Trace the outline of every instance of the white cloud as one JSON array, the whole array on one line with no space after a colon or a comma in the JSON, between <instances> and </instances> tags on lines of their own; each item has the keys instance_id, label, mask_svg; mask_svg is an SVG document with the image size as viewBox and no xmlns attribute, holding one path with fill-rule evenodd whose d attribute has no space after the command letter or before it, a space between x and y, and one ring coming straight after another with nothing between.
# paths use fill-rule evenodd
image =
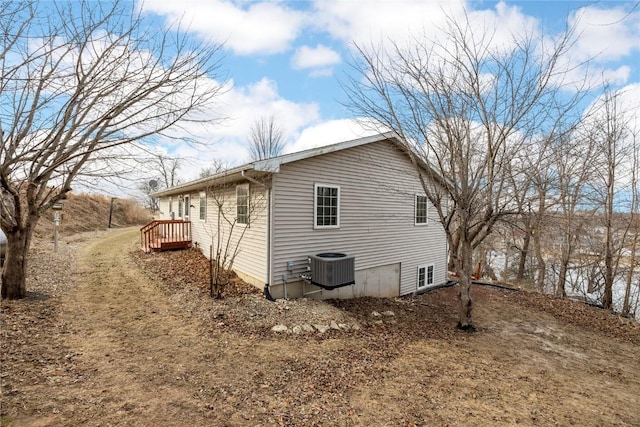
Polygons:
<instances>
[{"instance_id":1,"label":"white cloud","mask_svg":"<svg viewBox=\"0 0 640 427\"><path fill-rule=\"evenodd\" d=\"M305 128L294 142L285 146L284 153L290 153L346 141L376 134L378 132L372 129L364 127L361 123L354 119L340 119L325 122L309 127Z\"/></svg>"},{"instance_id":2,"label":"white cloud","mask_svg":"<svg viewBox=\"0 0 640 427\"><path fill-rule=\"evenodd\" d=\"M426 24L444 23L442 19L442 8L450 9L450 2L445 0L420 2L412 1L401 2L397 1L370 1L365 4L358 2L323 0L319 0L314 3L318 18L314 21L319 28L329 32L333 36L346 42L368 43L372 41L376 43L387 39L400 40L406 39L407 35L412 32L422 31Z\"/></svg>"},{"instance_id":3,"label":"white cloud","mask_svg":"<svg viewBox=\"0 0 640 427\"><path fill-rule=\"evenodd\" d=\"M319 43L316 47L303 46L297 49L291 61L294 69L305 69L310 68L320 70L331 71L331 67L340 63L341 59L339 53L332 49ZM327 75L320 71L321 75Z\"/></svg>"},{"instance_id":4,"label":"white cloud","mask_svg":"<svg viewBox=\"0 0 640 427\"><path fill-rule=\"evenodd\" d=\"M556 78L565 89L576 90L585 86L592 89L600 87L606 82L616 85L623 85L629 82L632 70L629 66L623 64L640 51L640 12L630 13L621 7L614 7L607 9L601 7L589 6L577 10L568 17L567 22L568 26L575 26L575 41L566 54L559 62L559 69L565 71L564 75L557 73Z\"/></svg>"},{"instance_id":5,"label":"white cloud","mask_svg":"<svg viewBox=\"0 0 640 427\"><path fill-rule=\"evenodd\" d=\"M288 8L279 2L251 2L237 3L221 0L186 0L178 1L156 0L145 0L140 3L144 11L153 13L166 17L169 25L175 25L179 23L206 39L210 39L217 43L224 43L226 48L233 50L237 55L272 54L286 51L297 37L305 20L305 13Z\"/></svg>"},{"instance_id":6,"label":"white cloud","mask_svg":"<svg viewBox=\"0 0 640 427\"><path fill-rule=\"evenodd\" d=\"M320 29L327 31L334 37L342 40L346 43L354 42L360 46L379 45L387 45L392 42L403 45L417 38L432 40L449 29L450 22L457 22L466 30L465 18L477 38L483 34L489 34L494 46L511 46L513 42L512 35L527 31L534 31L538 24L536 19L524 15L518 7L501 2L497 3L494 9L474 10L471 5L463 1L438 0L421 2L415 1L368 1L365 8L361 2L338 2L330 0L316 0L315 7L318 17L314 21Z\"/></svg>"},{"instance_id":7,"label":"white cloud","mask_svg":"<svg viewBox=\"0 0 640 427\"><path fill-rule=\"evenodd\" d=\"M315 103L297 103L283 98L279 93L277 84L270 79L264 78L248 86L232 88L219 98L217 115L227 117L222 123L205 127L195 125L185 130L201 143L194 145L185 143L181 140L173 141L165 141L165 148L171 155L186 158L181 169L181 175L186 181L196 178L200 170L210 166L214 160L229 166L236 166L249 161L248 148L248 136L251 125L261 116L273 115L283 128L285 137L293 138L300 133L302 129L318 121L320 117L319 106Z\"/></svg>"},{"instance_id":8,"label":"white cloud","mask_svg":"<svg viewBox=\"0 0 640 427\"><path fill-rule=\"evenodd\" d=\"M583 60L594 58L599 62L621 59L635 50L640 50L640 12L629 13L624 7L605 8L597 6L588 6L579 9L568 18L569 25L576 25L578 38L573 50L577 58Z\"/></svg>"},{"instance_id":9,"label":"white cloud","mask_svg":"<svg viewBox=\"0 0 640 427\"><path fill-rule=\"evenodd\" d=\"M622 85L628 82L631 72L631 68L625 65L619 67L616 69L607 69L602 71L604 81L609 82L615 85Z\"/></svg>"}]
</instances>

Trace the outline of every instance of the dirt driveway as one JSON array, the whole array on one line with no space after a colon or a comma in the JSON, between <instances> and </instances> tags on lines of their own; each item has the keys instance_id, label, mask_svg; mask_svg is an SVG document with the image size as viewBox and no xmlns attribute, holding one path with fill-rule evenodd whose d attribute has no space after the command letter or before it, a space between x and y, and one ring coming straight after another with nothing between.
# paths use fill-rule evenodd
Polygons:
<instances>
[{"instance_id":1,"label":"dirt driveway","mask_svg":"<svg viewBox=\"0 0 640 427\"><path fill-rule=\"evenodd\" d=\"M616 337L558 320L550 314L525 306L513 292L475 288L477 333L472 335L456 332L452 289L412 298L339 302L330 307L363 326L360 331L330 331L324 334L276 334L268 328L248 332L240 318L218 316L225 304L254 304L251 317L267 316L251 298L218 303L214 321L185 309L185 301L160 291L158 279L142 270L139 259L129 256L137 244L137 231L116 231L81 244L76 260L57 273L74 282L69 291L56 296L36 294L24 301L3 303L1 425L22 426L88 426L357 425L582 425L640 425L640 341L635 328L626 326ZM293 310L269 303L268 310L281 310L285 319ZM392 317L373 317L373 313L394 312ZM197 292L193 298L208 300Z\"/></svg>"},{"instance_id":2,"label":"dirt driveway","mask_svg":"<svg viewBox=\"0 0 640 427\"><path fill-rule=\"evenodd\" d=\"M230 382L252 382L251 360L237 364L239 357L253 357L257 365L261 352L271 353L263 346L235 337L232 342L219 335L203 334L198 322L180 315L168 305L167 300L130 260L127 253L137 241L136 231L114 232L85 246L78 255L76 285L55 310L57 315L56 324L65 326L55 338L63 341L56 344L58 354L64 349L66 363L50 363L42 369L47 377L46 390L39 389L43 384L27 388L24 398L28 410L20 413L13 419L12 426L61 425L205 425L244 424L233 411L221 410L210 404L208 399L215 390L225 395L224 386ZM43 339L47 331L40 332Z\"/></svg>"}]
</instances>

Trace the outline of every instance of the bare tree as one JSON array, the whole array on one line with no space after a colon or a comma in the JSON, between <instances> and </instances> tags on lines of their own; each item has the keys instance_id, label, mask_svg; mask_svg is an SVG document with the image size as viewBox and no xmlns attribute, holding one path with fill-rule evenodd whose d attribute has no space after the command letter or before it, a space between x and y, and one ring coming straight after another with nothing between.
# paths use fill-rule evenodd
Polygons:
<instances>
[{"instance_id":1,"label":"bare tree","mask_svg":"<svg viewBox=\"0 0 640 427\"><path fill-rule=\"evenodd\" d=\"M625 291L623 300L622 315L634 315L637 307L637 301L640 296L640 279L637 279L636 307L632 307L632 289L633 281L639 259L636 253L640 245L640 160L640 145L638 139L638 129L634 129L631 135L632 142L631 173L630 191L631 195L629 216L631 237L629 245L628 269L625 279Z\"/></svg>"},{"instance_id":2,"label":"bare tree","mask_svg":"<svg viewBox=\"0 0 640 427\"><path fill-rule=\"evenodd\" d=\"M213 159L211 162L211 166L201 169L198 175L199 178L205 178L219 173L230 168L225 162L219 160Z\"/></svg>"},{"instance_id":3,"label":"bare tree","mask_svg":"<svg viewBox=\"0 0 640 427\"><path fill-rule=\"evenodd\" d=\"M157 204L157 200L151 195L160 190L173 187L180 184L181 180L178 175L178 171L181 163L181 159L172 157L159 153L154 153L144 162L150 174L141 180L138 188L145 196L145 203L150 209L154 210L158 209Z\"/></svg>"},{"instance_id":4,"label":"bare tree","mask_svg":"<svg viewBox=\"0 0 640 427\"><path fill-rule=\"evenodd\" d=\"M275 116L272 115L267 117L261 117L252 124L250 131L250 142L249 151L252 160L262 160L280 155L283 149L284 145L283 128L279 125Z\"/></svg>"},{"instance_id":5,"label":"bare tree","mask_svg":"<svg viewBox=\"0 0 640 427\"><path fill-rule=\"evenodd\" d=\"M549 46L534 38L533 30L522 36L515 35L507 42L495 40L490 32L474 33L472 22L449 16L437 39L414 37L406 48L392 41L390 48L356 46L357 57L350 61L354 72L343 85L349 99L348 106L357 116L371 118L381 124L380 128L394 131L404 143L423 184L424 191L434 206L446 231L452 263L459 277L459 328L473 330L470 290L473 267L472 252L491 233L497 221L518 211L508 175L513 172L522 174L525 163L519 160L526 155L534 134L553 134L552 128L573 110L579 95L560 97L558 91L562 73L561 58L571 49L573 33L570 29ZM429 164L423 173L420 164Z\"/></svg>"},{"instance_id":6,"label":"bare tree","mask_svg":"<svg viewBox=\"0 0 640 427\"><path fill-rule=\"evenodd\" d=\"M556 252L557 263L552 266L557 268L557 279L554 293L560 297L565 297L569 270L587 228L595 212L593 205L592 178L598 162L597 157L596 146L588 134L575 132L559 139L549 146L553 162L552 169L555 176L554 194L550 196L555 198L556 209L548 214L553 216L556 225L554 234L559 237L554 240L559 248Z\"/></svg>"},{"instance_id":7,"label":"bare tree","mask_svg":"<svg viewBox=\"0 0 640 427\"><path fill-rule=\"evenodd\" d=\"M82 176L113 172L112 168L103 168L104 164L117 165L118 153L136 144L152 143L163 138L177 138L176 130L189 121L210 124L213 102L224 86L222 82L214 80L219 68L219 45L197 45L190 42L179 28L168 29L148 24L133 1L98 2L86 0L79 2L0 2L0 133L2 137L0 148L0 225L8 240L8 256L2 272L2 298L22 298L26 295L25 280L27 257L33 231L41 215L55 203L65 198L73 183Z\"/></svg>"},{"instance_id":8,"label":"bare tree","mask_svg":"<svg viewBox=\"0 0 640 427\"><path fill-rule=\"evenodd\" d=\"M618 98L621 93L615 93L607 86L599 102L595 107L597 110L589 127L589 136L594 139L601 161L595 175L598 184L593 187L598 191L598 203L601 207L604 224L603 256L604 260L604 286L602 300L603 307L611 310L613 303L613 286L618 272L621 253L628 229L623 232L619 239L616 235L616 226L614 219L616 212L616 204L621 181L630 178L621 174L630 153L625 140L628 135L628 124Z\"/></svg>"},{"instance_id":9,"label":"bare tree","mask_svg":"<svg viewBox=\"0 0 640 427\"><path fill-rule=\"evenodd\" d=\"M257 221L266 209L266 201L264 189L255 189L255 185L247 183L246 185L231 186L221 185L211 186L206 189L206 199L212 201L208 205L213 207L214 211L210 212L207 219L211 221L209 231L213 243L210 248L210 296L217 299L221 298L225 288L229 283L233 275L233 268L235 260L241 249L241 243L252 222Z\"/></svg>"}]
</instances>

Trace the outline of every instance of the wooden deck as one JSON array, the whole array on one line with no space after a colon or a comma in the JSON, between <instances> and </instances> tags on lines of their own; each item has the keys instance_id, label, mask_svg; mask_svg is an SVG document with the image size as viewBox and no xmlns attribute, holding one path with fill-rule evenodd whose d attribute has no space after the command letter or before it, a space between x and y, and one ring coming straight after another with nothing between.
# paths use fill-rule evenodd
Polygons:
<instances>
[{"instance_id":1,"label":"wooden deck","mask_svg":"<svg viewBox=\"0 0 640 427\"><path fill-rule=\"evenodd\" d=\"M141 247L144 252L149 252L188 248L192 246L191 227L191 222L182 220L155 220L141 228Z\"/></svg>"}]
</instances>

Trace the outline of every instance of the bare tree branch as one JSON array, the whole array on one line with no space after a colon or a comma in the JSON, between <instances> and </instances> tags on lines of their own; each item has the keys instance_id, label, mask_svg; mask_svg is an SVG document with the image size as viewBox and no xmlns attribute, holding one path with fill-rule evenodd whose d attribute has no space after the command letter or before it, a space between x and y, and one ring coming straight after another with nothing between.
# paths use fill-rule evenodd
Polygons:
<instances>
[{"instance_id":1,"label":"bare tree branch","mask_svg":"<svg viewBox=\"0 0 640 427\"><path fill-rule=\"evenodd\" d=\"M283 129L278 123L276 117L272 115L267 117L261 117L252 124L250 131L250 140L249 151L252 160L262 160L280 155L284 147Z\"/></svg>"},{"instance_id":2,"label":"bare tree branch","mask_svg":"<svg viewBox=\"0 0 640 427\"><path fill-rule=\"evenodd\" d=\"M518 212L519 206L514 184L520 181L511 178L511 174L527 175L526 163L521 160L528 153L540 134L552 135L560 129L558 125L579 119L574 109L581 99L582 92L562 97L557 83L566 71L561 68L561 60L571 47L574 35L571 28L551 46L546 46L530 32L522 36L514 34L507 42L494 40L492 32L475 34L469 22L449 15L446 28L440 30L437 38L415 37L405 47L391 40L389 49L372 46L355 45L355 54L350 64L353 72L342 85L350 99L347 105L357 116L378 121L380 128L393 130L404 143L422 180L425 193L433 205L446 230L453 266L460 278L460 328L472 329L470 287L473 268L472 253L491 233L499 221Z\"/></svg>"},{"instance_id":3,"label":"bare tree branch","mask_svg":"<svg viewBox=\"0 0 640 427\"><path fill-rule=\"evenodd\" d=\"M123 1L97 2L87 0L80 2L3 2L0 8L0 125L2 141L0 148L0 198L2 205L0 225L9 240L9 255L3 271L2 297L24 298L24 273L31 234L40 216L57 201L65 198L73 183L85 176L95 176L116 166L114 159L119 147L149 144L184 133L194 124L212 124L216 98L224 89L224 82L216 80L220 65L218 61L219 45L194 44L177 28L167 29L148 24L133 3Z\"/></svg>"}]
</instances>

